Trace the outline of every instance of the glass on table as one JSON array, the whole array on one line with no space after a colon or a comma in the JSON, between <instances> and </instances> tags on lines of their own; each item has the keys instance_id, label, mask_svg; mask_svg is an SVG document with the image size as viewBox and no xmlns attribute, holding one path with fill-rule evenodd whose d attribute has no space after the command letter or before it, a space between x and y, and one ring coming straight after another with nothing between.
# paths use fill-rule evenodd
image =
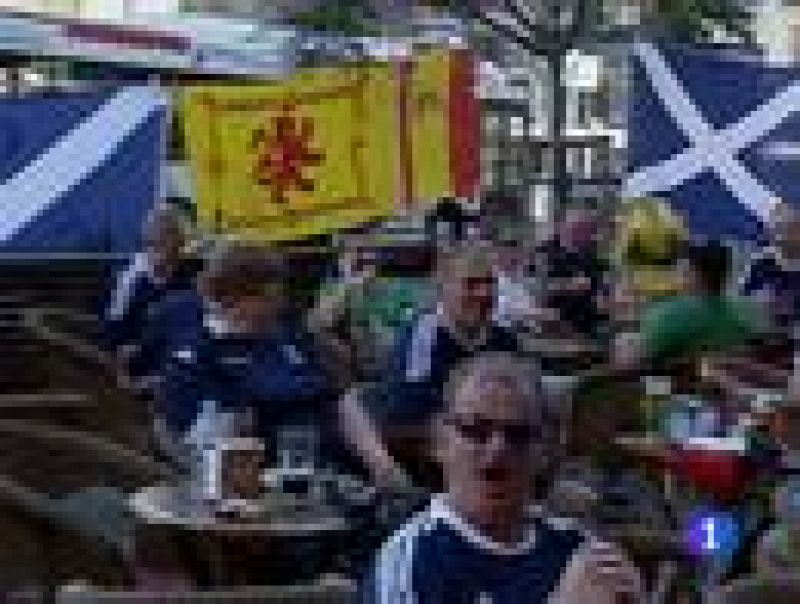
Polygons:
<instances>
[{"instance_id":1,"label":"glass on table","mask_svg":"<svg viewBox=\"0 0 800 604\"><path fill-rule=\"evenodd\" d=\"M279 467L283 470L303 470L312 471L319 467L319 432L313 425L293 425L283 427L278 430L276 441L276 447Z\"/></svg>"},{"instance_id":2,"label":"glass on table","mask_svg":"<svg viewBox=\"0 0 800 604\"><path fill-rule=\"evenodd\" d=\"M266 462L263 444L258 439L242 438L224 444L220 449L220 489L223 499L259 500L264 493L263 474Z\"/></svg>"}]
</instances>

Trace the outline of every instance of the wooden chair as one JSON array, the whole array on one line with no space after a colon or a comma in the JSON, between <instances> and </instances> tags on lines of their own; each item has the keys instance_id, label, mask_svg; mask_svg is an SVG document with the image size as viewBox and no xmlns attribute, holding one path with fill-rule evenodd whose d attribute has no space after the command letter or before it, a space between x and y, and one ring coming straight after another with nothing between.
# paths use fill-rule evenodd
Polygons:
<instances>
[{"instance_id":1,"label":"wooden chair","mask_svg":"<svg viewBox=\"0 0 800 604\"><path fill-rule=\"evenodd\" d=\"M16 564L15 550L20 550L19 574L30 578L21 582L11 573L0 573L0 590L34 587L52 588L75 579L86 578L107 586L129 585L129 543L130 523L124 503L126 491L170 477L172 470L148 455L94 434L37 421L0 419L0 521L4 535L10 535L0 546L0 569L9 567L3 560ZM16 534L26 530L30 533L27 546L24 536L17 539L20 545L9 548Z\"/></svg>"},{"instance_id":2,"label":"wooden chair","mask_svg":"<svg viewBox=\"0 0 800 604\"><path fill-rule=\"evenodd\" d=\"M101 484L115 488L129 488L148 484L172 475L172 468L159 462L147 451L140 451L94 432L37 421L22 419L0 419L0 475L10 476L27 487L51 495L57 495L79 489Z\"/></svg>"},{"instance_id":3,"label":"wooden chair","mask_svg":"<svg viewBox=\"0 0 800 604\"><path fill-rule=\"evenodd\" d=\"M27 487L7 476L0 476L0 526L4 537L0 546L0 593L4 594L4 601L14 602L43 601L38 598L26 600L26 594L31 597L40 596L77 577L107 586L123 585L127 584L127 572L119 551L93 535L81 532L64 519L48 496Z\"/></svg>"}]
</instances>

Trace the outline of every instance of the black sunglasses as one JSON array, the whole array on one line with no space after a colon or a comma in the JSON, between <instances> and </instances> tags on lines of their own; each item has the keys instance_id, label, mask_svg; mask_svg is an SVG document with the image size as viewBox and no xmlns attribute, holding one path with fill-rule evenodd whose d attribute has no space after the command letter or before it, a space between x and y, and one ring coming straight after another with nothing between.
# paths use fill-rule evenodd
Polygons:
<instances>
[{"instance_id":1,"label":"black sunglasses","mask_svg":"<svg viewBox=\"0 0 800 604\"><path fill-rule=\"evenodd\" d=\"M445 423L455 428L460 436L474 444L485 445L489 443L494 434L501 433L506 443L515 448L525 448L534 442L544 440L544 431L539 427L527 423L501 422L494 422L490 420L484 420L464 421L458 418L451 417L445 419Z\"/></svg>"}]
</instances>

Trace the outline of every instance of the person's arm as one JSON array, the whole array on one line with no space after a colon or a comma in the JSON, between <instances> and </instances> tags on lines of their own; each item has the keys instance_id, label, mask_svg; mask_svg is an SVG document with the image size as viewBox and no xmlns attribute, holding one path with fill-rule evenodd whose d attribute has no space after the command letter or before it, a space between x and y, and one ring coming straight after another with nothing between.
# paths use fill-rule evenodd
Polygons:
<instances>
[{"instance_id":1,"label":"person's arm","mask_svg":"<svg viewBox=\"0 0 800 604\"><path fill-rule=\"evenodd\" d=\"M310 309L306 317L306 323L309 330L315 333L330 331L345 311L347 300L356 284L342 280L334 283L330 289L325 289L319 293L314 307Z\"/></svg>"},{"instance_id":2,"label":"person's arm","mask_svg":"<svg viewBox=\"0 0 800 604\"><path fill-rule=\"evenodd\" d=\"M341 429L346 441L365 464L376 483L383 487L411 485L411 481L403 469L391 456L378 428L365 410L362 399L363 388L352 388L339 401L338 410Z\"/></svg>"},{"instance_id":3,"label":"person's arm","mask_svg":"<svg viewBox=\"0 0 800 604\"><path fill-rule=\"evenodd\" d=\"M767 289L774 278L777 267L771 259L765 258L757 258L748 265L739 281L739 290L743 295L750 296L762 292Z\"/></svg>"},{"instance_id":4,"label":"person's arm","mask_svg":"<svg viewBox=\"0 0 800 604\"><path fill-rule=\"evenodd\" d=\"M167 345L169 330L169 315L171 311L171 301L167 300L152 309L137 343L123 348L119 357L119 369L126 383L136 385L136 387L156 382L165 349Z\"/></svg>"},{"instance_id":5,"label":"person's arm","mask_svg":"<svg viewBox=\"0 0 800 604\"><path fill-rule=\"evenodd\" d=\"M554 604L585 604L589 602L595 604L644 603L645 593L640 573L622 551L614 545L591 539L575 553L563 575L554 598Z\"/></svg>"},{"instance_id":6,"label":"person's arm","mask_svg":"<svg viewBox=\"0 0 800 604\"><path fill-rule=\"evenodd\" d=\"M112 352L135 336L137 327L133 320L133 313L142 303L143 288L147 287L147 258L145 254L141 253L135 255L131 262L117 275L113 289L108 295L104 303L102 320L101 341L102 345L107 351Z\"/></svg>"},{"instance_id":7,"label":"person's arm","mask_svg":"<svg viewBox=\"0 0 800 604\"><path fill-rule=\"evenodd\" d=\"M308 329L314 333L329 332L346 310L347 302L351 296L357 295L376 276L376 266L369 265L358 271L351 268L345 271L345 277L335 282L330 290L322 289L313 308L308 313L306 319ZM350 265L355 264L352 259Z\"/></svg>"},{"instance_id":8,"label":"person's arm","mask_svg":"<svg viewBox=\"0 0 800 604\"><path fill-rule=\"evenodd\" d=\"M544 307L539 302L535 294L523 283L515 283L507 287L501 288L498 293L497 318L499 322L531 329L545 321L560 321L560 314L556 309Z\"/></svg>"},{"instance_id":9,"label":"person's arm","mask_svg":"<svg viewBox=\"0 0 800 604\"><path fill-rule=\"evenodd\" d=\"M277 343L279 357L269 356L268 364L273 366L254 366L247 376L250 388L257 394L257 398L269 401L271 410L284 405L293 405L299 402L318 401L330 397L333 393L332 381L320 361L312 339L302 335L296 330L289 329L285 338Z\"/></svg>"},{"instance_id":10,"label":"person's arm","mask_svg":"<svg viewBox=\"0 0 800 604\"><path fill-rule=\"evenodd\" d=\"M756 574L760 576L768 576L781 573L787 570L776 550L776 534L774 530L766 533L759 541L755 549L753 556L753 568Z\"/></svg>"},{"instance_id":11,"label":"person's arm","mask_svg":"<svg viewBox=\"0 0 800 604\"><path fill-rule=\"evenodd\" d=\"M367 465L376 481L384 485L409 482L405 474L392 457L381 432L381 425L391 426L404 421L410 406L414 416L418 410L411 406L429 397L425 372L426 357L433 353L432 345L422 333L428 331L418 322L414 322L400 335L394 345L385 379L380 383L350 390L339 402L340 419L345 436ZM423 325L429 317L422 317Z\"/></svg>"},{"instance_id":12,"label":"person's arm","mask_svg":"<svg viewBox=\"0 0 800 604\"><path fill-rule=\"evenodd\" d=\"M546 287L547 293L550 295L575 294L583 294L592 291L592 283L591 278L583 274L573 276L567 277L551 278Z\"/></svg>"},{"instance_id":13,"label":"person's arm","mask_svg":"<svg viewBox=\"0 0 800 604\"><path fill-rule=\"evenodd\" d=\"M680 310L667 303L660 303L646 310L639 324L638 332L628 332L618 335L615 344L615 358L619 361L616 365L621 369L628 371L637 370L652 370L651 364L660 364L671 358L681 344L683 334L681 330L686 323Z\"/></svg>"},{"instance_id":14,"label":"person's arm","mask_svg":"<svg viewBox=\"0 0 800 604\"><path fill-rule=\"evenodd\" d=\"M644 348L642 338L640 334L635 332L622 332L615 336L612 343L611 358L611 369L618 373L625 374L638 371L642 366L644 358Z\"/></svg>"}]
</instances>

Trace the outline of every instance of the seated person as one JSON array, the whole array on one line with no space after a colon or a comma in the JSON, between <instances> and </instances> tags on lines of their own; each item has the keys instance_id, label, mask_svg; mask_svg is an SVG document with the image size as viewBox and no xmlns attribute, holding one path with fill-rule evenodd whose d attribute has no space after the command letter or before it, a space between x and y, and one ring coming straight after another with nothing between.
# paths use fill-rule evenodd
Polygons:
<instances>
[{"instance_id":1,"label":"seated person","mask_svg":"<svg viewBox=\"0 0 800 604\"><path fill-rule=\"evenodd\" d=\"M654 466L651 472L639 456L621 447L614 439L621 435L641 432L644 420L641 407L642 391L637 383L621 383L611 377L604 379L598 376L583 382L572 396L565 451L548 480L548 490L543 502L545 510L554 516L570 518L592 527L599 526L609 529L621 539L627 539L625 544L632 555L643 554L640 558L647 567L654 557L648 553L659 546L650 538L638 539L642 528L663 534L670 534L670 519L668 501L661 491L661 476Z\"/></svg>"},{"instance_id":2,"label":"seated person","mask_svg":"<svg viewBox=\"0 0 800 604\"><path fill-rule=\"evenodd\" d=\"M359 239L347 243L334 274L321 288L314 308L309 311L307 319L310 330L319 335L326 344L331 357L338 361L338 373L348 373L356 380L368 379L382 370L395 336L422 307L428 306L430 283L424 276L388 274L388 250L366 245Z\"/></svg>"},{"instance_id":3,"label":"seated person","mask_svg":"<svg viewBox=\"0 0 800 604\"><path fill-rule=\"evenodd\" d=\"M723 351L744 345L766 331L761 315L745 299L727 295L725 291L731 264L730 251L720 243L709 243L691 246L688 252L684 270L690 290L688 294L671 298L658 303L648 310L642 319L638 336L617 340L615 353L617 366L674 371L685 371L687 364L694 366L700 355L710 352Z\"/></svg>"},{"instance_id":4,"label":"seated person","mask_svg":"<svg viewBox=\"0 0 800 604\"><path fill-rule=\"evenodd\" d=\"M317 362L312 346L298 325L287 318L287 302L284 292L284 277L279 260L268 256L264 250L242 246L233 246L214 257L199 278L200 294L192 292L177 294L165 300L151 322L143 350L150 357L141 364L146 367L155 367L160 379L155 387L158 412L169 435L183 435L195 422L204 402L213 402L220 410L250 410L254 412L259 434L269 435L285 423L315 421L322 402L332 395L328 377Z\"/></svg>"},{"instance_id":5,"label":"seated person","mask_svg":"<svg viewBox=\"0 0 800 604\"><path fill-rule=\"evenodd\" d=\"M562 324L575 336L586 338L595 338L603 336L608 317L599 302L604 295L606 275L608 268L602 258L595 239L600 225L593 212L585 208L578 207L569 209L558 223L555 235L537 248L538 261L544 266L544 305L558 314Z\"/></svg>"},{"instance_id":6,"label":"seated person","mask_svg":"<svg viewBox=\"0 0 800 604\"><path fill-rule=\"evenodd\" d=\"M394 534L381 549L372 572L361 586L362 601L387 604L397 602L524 602L528 604L611 603L626 597L635 602L641 594L639 574L614 545L603 543L533 512L532 505L537 474L545 469L557 442L557 429L546 412L538 376L529 365L506 353L486 353L468 360L452 373L445 390L445 404L434 417L435 450L445 472L445 492L432 498L430 505Z\"/></svg>"},{"instance_id":7,"label":"seated person","mask_svg":"<svg viewBox=\"0 0 800 604\"><path fill-rule=\"evenodd\" d=\"M741 290L743 294L760 299L783 326L797 321L800 316L800 265L797 260L800 256L800 213L789 204L784 203L777 206L771 219L775 245L760 251L751 259L740 281Z\"/></svg>"},{"instance_id":8,"label":"seated person","mask_svg":"<svg viewBox=\"0 0 800 604\"><path fill-rule=\"evenodd\" d=\"M494 322L508 328L533 333L539 322L544 319L555 321L559 320L559 311L542 308L537 301L534 273L531 265L533 261L526 246L525 235L521 233L515 233L508 225L505 230L496 233L494 237L494 260L497 282Z\"/></svg>"},{"instance_id":9,"label":"seated person","mask_svg":"<svg viewBox=\"0 0 800 604\"><path fill-rule=\"evenodd\" d=\"M789 476L800 476L800 367L798 363L800 356L794 360L794 365L788 381L785 404L773 415L771 428L781 451L781 462L780 466L783 474Z\"/></svg>"},{"instance_id":10,"label":"seated person","mask_svg":"<svg viewBox=\"0 0 800 604\"><path fill-rule=\"evenodd\" d=\"M755 554L754 566L757 573L764 575L772 575L790 572L800 572L800 482L795 478L790 480L777 490L774 500L774 508L776 523L759 541Z\"/></svg>"},{"instance_id":11,"label":"seated person","mask_svg":"<svg viewBox=\"0 0 800 604\"><path fill-rule=\"evenodd\" d=\"M490 257L481 249L462 248L446 254L440 262L436 273L438 306L433 310L420 314L397 339L384 381L343 398L341 408L345 431L357 451L378 478L396 476L399 468L393 463L384 443L384 437L390 440L399 435L424 436L430 418L441 406L441 391L449 371L462 360L478 352L487 350L518 351L519 345L515 334L491 321L495 299L495 280ZM412 453L410 461L417 457Z\"/></svg>"},{"instance_id":12,"label":"seated person","mask_svg":"<svg viewBox=\"0 0 800 604\"><path fill-rule=\"evenodd\" d=\"M127 267L120 272L105 309L103 329L103 345L109 352L115 352L134 343L143 331L151 308L171 292L191 289L196 266L187 257L187 228L183 217L176 208L164 205L154 208L147 217L143 229L144 249L135 255Z\"/></svg>"}]
</instances>

